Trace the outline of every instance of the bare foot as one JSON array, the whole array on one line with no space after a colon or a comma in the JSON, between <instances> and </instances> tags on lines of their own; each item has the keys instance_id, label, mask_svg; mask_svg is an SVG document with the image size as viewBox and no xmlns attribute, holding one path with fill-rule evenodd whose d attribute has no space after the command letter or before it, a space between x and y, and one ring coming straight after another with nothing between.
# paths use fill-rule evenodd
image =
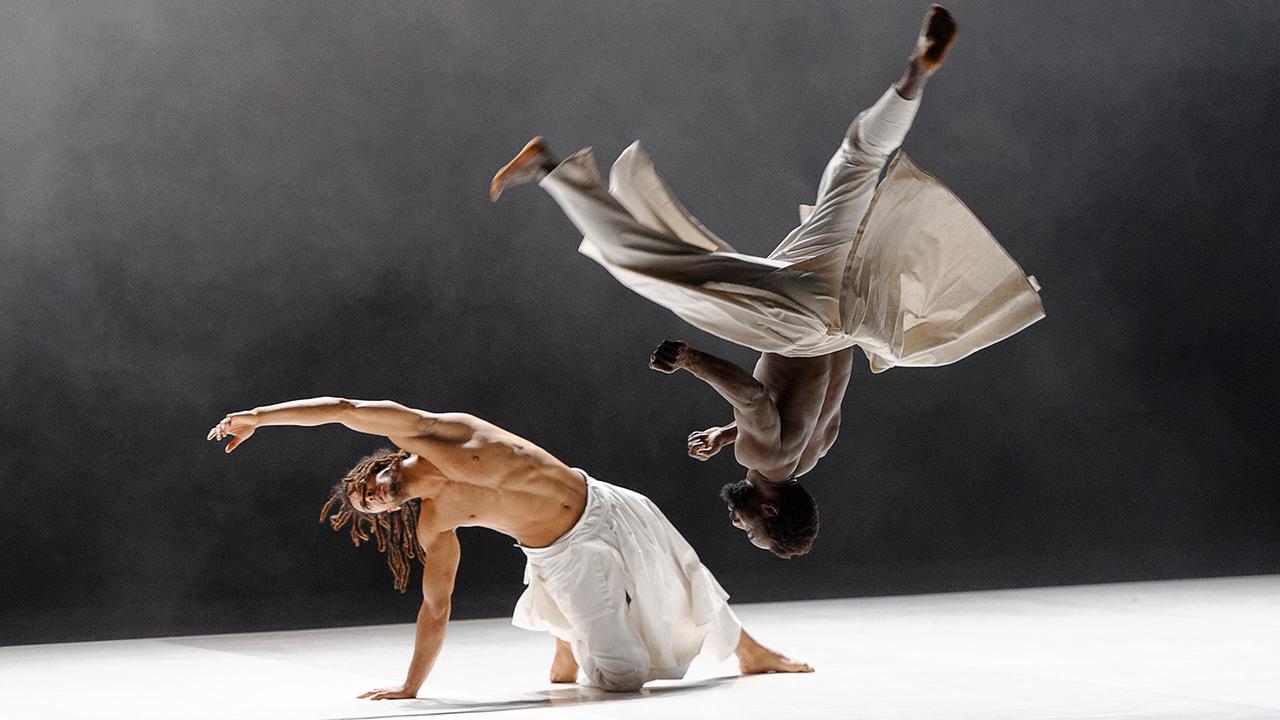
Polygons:
<instances>
[{"instance_id":1,"label":"bare foot","mask_svg":"<svg viewBox=\"0 0 1280 720\"><path fill-rule=\"evenodd\" d=\"M925 15L913 60L917 61L925 72L934 72L942 63L957 34L957 22L947 9L937 4L933 4Z\"/></svg>"},{"instance_id":2,"label":"bare foot","mask_svg":"<svg viewBox=\"0 0 1280 720\"><path fill-rule=\"evenodd\" d=\"M770 673L811 673L815 670L806 663L795 661L761 645L743 630L739 644L735 652L739 661L740 674L747 675Z\"/></svg>"},{"instance_id":3,"label":"bare foot","mask_svg":"<svg viewBox=\"0 0 1280 720\"><path fill-rule=\"evenodd\" d=\"M519 153L496 173L491 183L490 194L491 200L496 202L505 188L521 185L541 179L557 164L541 136L536 136L529 141Z\"/></svg>"},{"instance_id":4,"label":"bare foot","mask_svg":"<svg viewBox=\"0 0 1280 720\"><path fill-rule=\"evenodd\" d=\"M571 646L557 638L555 655L550 671L550 683L576 683L579 667L572 653Z\"/></svg>"}]
</instances>

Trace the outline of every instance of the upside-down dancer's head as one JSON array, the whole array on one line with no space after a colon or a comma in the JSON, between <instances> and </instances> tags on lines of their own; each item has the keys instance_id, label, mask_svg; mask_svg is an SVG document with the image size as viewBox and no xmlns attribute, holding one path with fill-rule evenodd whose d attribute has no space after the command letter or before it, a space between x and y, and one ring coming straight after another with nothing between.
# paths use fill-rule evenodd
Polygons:
<instances>
[{"instance_id":1,"label":"upside-down dancer's head","mask_svg":"<svg viewBox=\"0 0 1280 720\"><path fill-rule=\"evenodd\" d=\"M320 521L329 523L336 532L349 524L349 535L354 545L358 546L372 537L376 540L378 550L387 555L387 563L393 574L395 587L402 592L406 590L410 569L409 559L423 556L417 538L416 529L420 500L407 497L401 477L401 464L411 456L406 451L384 448L362 459L332 488L330 496L321 512Z\"/></svg>"},{"instance_id":2,"label":"upside-down dancer's head","mask_svg":"<svg viewBox=\"0 0 1280 720\"><path fill-rule=\"evenodd\" d=\"M731 524L747 533L750 542L760 548L769 550L779 557L788 558L804 555L810 551L817 534L819 526L817 505L812 496L795 480L785 484L772 484L754 471L749 471L745 479L721 487L721 498L729 505Z\"/></svg>"}]
</instances>

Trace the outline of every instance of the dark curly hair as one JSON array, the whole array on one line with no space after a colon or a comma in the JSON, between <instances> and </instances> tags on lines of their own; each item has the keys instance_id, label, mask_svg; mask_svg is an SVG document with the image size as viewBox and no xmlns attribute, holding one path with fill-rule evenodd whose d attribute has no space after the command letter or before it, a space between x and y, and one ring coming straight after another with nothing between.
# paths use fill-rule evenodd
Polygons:
<instances>
[{"instance_id":1,"label":"dark curly hair","mask_svg":"<svg viewBox=\"0 0 1280 720\"><path fill-rule=\"evenodd\" d=\"M811 550L819 529L819 516L816 501L800 483L794 481L776 486L776 490L770 502L778 508L778 512L774 517L762 517L762 527L771 544L770 550L778 557L786 559L807 554ZM741 509L747 501L759 493L747 480L726 484L721 490L721 498L731 506Z\"/></svg>"},{"instance_id":2,"label":"dark curly hair","mask_svg":"<svg viewBox=\"0 0 1280 720\"><path fill-rule=\"evenodd\" d=\"M403 503L397 512L366 513L354 507L350 499L350 490L357 483L362 484L386 468L396 466L410 455L406 451L383 448L362 459L332 488L328 500L321 510L320 522L327 522L335 532L349 525L349 536L355 547L372 538L376 540L378 551L385 554L397 590L405 593L411 568L409 560L416 557L421 561L425 553L418 542L416 529L421 500L414 499Z\"/></svg>"}]
</instances>

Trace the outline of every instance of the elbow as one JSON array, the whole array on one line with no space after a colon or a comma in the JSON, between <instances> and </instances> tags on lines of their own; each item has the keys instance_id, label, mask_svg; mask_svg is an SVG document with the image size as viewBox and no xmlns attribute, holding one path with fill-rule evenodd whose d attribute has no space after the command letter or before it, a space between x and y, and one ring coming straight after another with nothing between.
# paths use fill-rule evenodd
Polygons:
<instances>
[{"instance_id":1,"label":"elbow","mask_svg":"<svg viewBox=\"0 0 1280 720\"><path fill-rule=\"evenodd\" d=\"M767 390L763 384L756 382L749 386L745 391L745 396L748 403L752 405L762 405L766 403L772 402Z\"/></svg>"}]
</instances>

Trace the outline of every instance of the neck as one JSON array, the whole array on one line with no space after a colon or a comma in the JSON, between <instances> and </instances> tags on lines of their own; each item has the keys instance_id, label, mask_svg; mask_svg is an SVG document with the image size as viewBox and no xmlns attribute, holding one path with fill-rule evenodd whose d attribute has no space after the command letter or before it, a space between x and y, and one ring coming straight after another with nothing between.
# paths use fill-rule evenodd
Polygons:
<instances>
[{"instance_id":1,"label":"neck","mask_svg":"<svg viewBox=\"0 0 1280 720\"><path fill-rule=\"evenodd\" d=\"M448 482L448 478L433 464L417 455L412 455L402 463L400 468L401 480L404 490L411 499L429 499L438 494L442 486Z\"/></svg>"},{"instance_id":2,"label":"neck","mask_svg":"<svg viewBox=\"0 0 1280 720\"><path fill-rule=\"evenodd\" d=\"M745 478L752 486L756 490L764 497L771 497L776 493L778 488L794 482L793 478L788 478L780 480L773 480L757 470L749 470Z\"/></svg>"}]
</instances>

